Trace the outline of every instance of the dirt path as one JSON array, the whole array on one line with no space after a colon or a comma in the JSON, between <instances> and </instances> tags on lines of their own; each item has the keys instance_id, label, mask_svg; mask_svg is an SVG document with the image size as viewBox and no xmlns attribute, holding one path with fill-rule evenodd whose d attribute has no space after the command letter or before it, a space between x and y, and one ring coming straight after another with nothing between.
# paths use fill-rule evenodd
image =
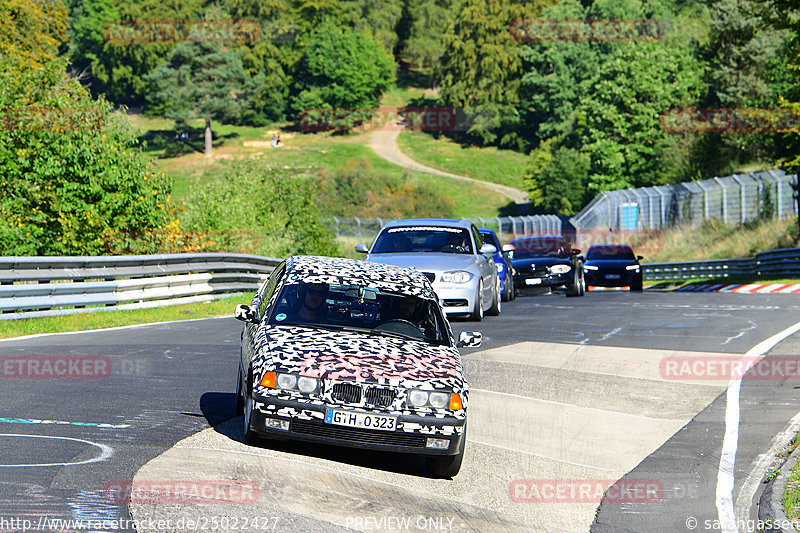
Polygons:
<instances>
[{"instance_id":1,"label":"dirt path","mask_svg":"<svg viewBox=\"0 0 800 533\"><path fill-rule=\"evenodd\" d=\"M397 143L397 139L401 130L377 130L372 133L370 144L372 148L378 156L392 163L411 170L433 174L466 181L485 186L503 195L518 204L523 204L529 202L526 192L507 186L479 180L442 171L420 164L401 152Z\"/></svg>"}]
</instances>

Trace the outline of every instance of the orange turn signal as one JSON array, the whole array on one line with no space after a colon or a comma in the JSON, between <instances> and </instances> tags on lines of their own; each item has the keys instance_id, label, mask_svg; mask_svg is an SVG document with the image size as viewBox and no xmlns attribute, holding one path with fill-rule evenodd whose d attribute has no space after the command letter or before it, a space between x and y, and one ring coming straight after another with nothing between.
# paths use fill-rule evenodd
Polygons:
<instances>
[{"instance_id":1,"label":"orange turn signal","mask_svg":"<svg viewBox=\"0 0 800 533\"><path fill-rule=\"evenodd\" d=\"M456 393L451 393L449 405L449 409L453 411L457 411L463 409L462 401L460 395Z\"/></svg>"},{"instance_id":2,"label":"orange turn signal","mask_svg":"<svg viewBox=\"0 0 800 533\"><path fill-rule=\"evenodd\" d=\"M270 371L265 373L259 384L263 387L272 388L276 388L276 371Z\"/></svg>"}]
</instances>

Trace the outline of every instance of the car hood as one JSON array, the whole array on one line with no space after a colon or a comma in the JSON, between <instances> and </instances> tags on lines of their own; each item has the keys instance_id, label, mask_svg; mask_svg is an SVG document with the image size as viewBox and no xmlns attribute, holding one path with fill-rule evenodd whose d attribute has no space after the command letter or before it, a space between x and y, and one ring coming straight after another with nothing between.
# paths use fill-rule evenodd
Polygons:
<instances>
[{"instance_id":1,"label":"car hood","mask_svg":"<svg viewBox=\"0 0 800 533\"><path fill-rule=\"evenodd\" d=\"M592 266L596 266L600 268L617 269L621 269L627 266L636 264L636 262L632 260L588 260L583 264Z\"/></svg>"},{"instance_id":2,"label":"car hood","mask_svg":"<svg viewBox=\"0 0 800 533\"><path fill-rule=\"evenodd\" d=\"M328 330L319 328L290 326L270 326L266 333L266 343L277 370L299 373L304 376L327 379L352 379L361 381L370 379L387 380L412 380L417 381L438 380L447 381L450 385L458 387L463 385L462 369L459 353L455 347L430 345L424 342L353 332Z\"/></svg>"},{"instance_id":3,"label":"car hood","mask_svg":"<svg viewBox=\"0 0 800 533\"><path fill-rule=\"evenodd\" d=\"M530 268L532 264L540 267L547 267L559 264L563 264L572 265L571 261L567 258L540 256L542 257L519 259L515 259L511 261L515 269L521 269Z\"/></svg>"},{"instance_id":4,"label":"car hood","mask_svg":"<svg viewBox=\"0 0 800 533\"><path fill-rule=\"evenodd\" d=\"M430 252L416 253L385 253L370 255L367 260L373 262L389 264L409 268L414 268L419 271L426 272L439 272L452 270L467 269L471 267L476 267L476 256L469 254L441 253Z\"/></svg>"}]
</instances>

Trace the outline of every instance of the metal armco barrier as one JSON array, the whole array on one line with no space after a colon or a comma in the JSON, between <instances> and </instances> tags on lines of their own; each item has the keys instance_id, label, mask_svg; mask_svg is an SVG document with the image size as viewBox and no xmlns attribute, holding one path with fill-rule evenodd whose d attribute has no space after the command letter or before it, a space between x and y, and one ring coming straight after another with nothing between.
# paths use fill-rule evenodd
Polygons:
<instances>
[{"instance_id":1,"label":"metal armco barrier","mask_svg":"<svg viewBox=\"0 0 800 533\"><path fill-rule=\"evenodd\" d=\"M754 258L712 260L669 263L647 263L642 265L644 280L651 281L683 280L707 277L716 277L720 278L741 275L760 277L793 276L800 277L800 248L778 249L759 253Z\"/></svg>"},{"instance_id":2,"label":"metal armco barrier","mask_svg":"<svg viewBox=\"0 0 800 533\"><path fill-rule=\"evenodd\" d=\"M205 253L131 256L69 257L0 257L0 320L90 312L107 309L111 306L129 308L158 306L213 299L244 291L254 291L279 263L280 259L241 254Z\"/></svg>"}]
</instances>

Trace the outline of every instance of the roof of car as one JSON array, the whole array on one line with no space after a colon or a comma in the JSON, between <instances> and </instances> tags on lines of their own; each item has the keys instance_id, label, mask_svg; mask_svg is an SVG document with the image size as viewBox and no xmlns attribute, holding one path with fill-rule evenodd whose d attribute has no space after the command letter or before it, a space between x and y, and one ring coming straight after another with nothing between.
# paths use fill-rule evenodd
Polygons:
<instances>
[{"instance_id":1,"label":"roof of car","mask_svg":"<svg viewBox=\"0 0 800 533\"><path fill-rule=\"evenodd\" d=\"M427 218L425 219L406 219L396 220L388 223L383 227L387 228L405 226L430 226L453 227L469 229L473 223L464 220Z\"/></svg>"},{"instance_id":2,"label":"roof of car","mask_svg":"<svg viewBox=\"0 0 800 533\"><path fill-rule=\"evenodd\" d=\"M627 250L632 250L629 245L621 244L597 244L589 246L589 250L597 249L595 250L616 250L620 249Z\"/></svg>"},{"instance_id":3,"label":"roof of car","mask_svg":"<svg viewBox=\"0 0 800 533\"><path fill-rule=\"evenodd\" d=\"M415 296L431 299L437 299L429 281L422 273L412 269L386 264L351 259L319 256L293 256L287 260L287 270L286 277L287 281L302 281L310 283L360 284L366 282L371 286L390 292Z\"/></svg>"}]
</instances>

